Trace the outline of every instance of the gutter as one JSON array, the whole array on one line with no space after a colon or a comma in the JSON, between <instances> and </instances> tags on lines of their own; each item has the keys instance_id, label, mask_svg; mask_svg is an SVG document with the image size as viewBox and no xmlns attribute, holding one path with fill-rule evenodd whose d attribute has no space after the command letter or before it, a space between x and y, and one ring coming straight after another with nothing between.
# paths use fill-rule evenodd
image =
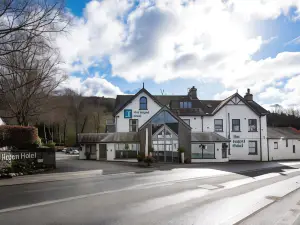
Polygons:
<instances>
[{"instance_id":1,"label":"gutter","mask_svg":"<svg viewBox=\"0 0 300 225\"><path fill-rule=\"evenodd\" d=\"M260 132L260 161L262 161L262 145L261 132L261 114L259 117Z\"/></svg>"}]
</instances>

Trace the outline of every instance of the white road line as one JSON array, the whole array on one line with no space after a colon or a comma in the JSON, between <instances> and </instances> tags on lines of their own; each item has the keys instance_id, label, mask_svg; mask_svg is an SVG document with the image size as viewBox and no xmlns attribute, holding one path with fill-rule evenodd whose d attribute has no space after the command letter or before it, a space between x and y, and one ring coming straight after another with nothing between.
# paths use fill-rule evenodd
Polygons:
<instances>
[{"instance_id":1,"label":"white road line","mask_svg":"<svg viewBox=\"0 0 300 225\"><path fill-rule=\"evenodd\" d=\"M136 189L141 188L140 184L121 189L101 192L70 197L56 200L48 201L32 204L14 207L3 209L0 210L0 213L4 213L14 211L31 208L40 206L44 206L52 204L60 203L75 200L91 197L120 192L123 191L127 191ZM215 190L208 191L210 190L191 190L198 193L196 197L200 197L203 196L208 193L213 193L218 192L224 190L223 188ZM241 182L235 184L228 182L219 185L226 186L227 183L227 185L226 189L229 189L235 187L240 186L246 183L243 178L242 180L238 180ZM279 172L278 174L272 175L266 176L268 175L264 175L256 177L256 180L252 178L247 178L245 179L251 179L251 182L254 182L260 179L260 180L265 179L276 176L280 176ZM152 187L156 187L158 185L166 185L170 184L171 185L175 183L173 182L160 182L156 183L152 183ZM178 198L176 201L166 201L165 205L171 205L175 203L178 203L178 201L182 202L184 200ZM291 171L283 172L286 174L299 171L300 169L296 169ZM168 196L162 197L167 199L175 197L173 196L175 195L172 195ZM299 180L300 176L299 176L288 179L289 180L297 178ZM185 201L189 200L190 198L189 197L185 197ZM178 195L182 196L181 193L176 193L177 197L178 197ZM150 183L145 186L144 184L144 187L149 187ZM186 194L191 191L188 191L182 192ZM250 180L249 181L247 180L248 183L250 183ZM282 182L287 181L285 180L283 181L279 181ZM189 195L190 197L195 195ZM236 181L231 181L234 182Z\"/></svg>"}]
</instances>

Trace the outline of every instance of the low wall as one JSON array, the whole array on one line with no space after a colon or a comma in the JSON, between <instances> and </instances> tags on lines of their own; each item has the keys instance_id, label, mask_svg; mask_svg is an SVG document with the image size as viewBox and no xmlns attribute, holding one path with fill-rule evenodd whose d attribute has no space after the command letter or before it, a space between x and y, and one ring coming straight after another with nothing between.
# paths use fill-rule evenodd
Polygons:
<instances>
[{"instance_id":1,"label":"low wall","mask_svg":"<svg viewBox=\"0 0 300 225\"><path fill-rule=\"evenodd\" d=\"M55 168L56 166L56 162L55 151L54 149L46 148L37 148L35 149L22 150L4 151L0 151L0 168L8 167L9 166L14 162L19 162L27 164L34 163L37 167L38 168Z\"/></svg>"}]
</instances>

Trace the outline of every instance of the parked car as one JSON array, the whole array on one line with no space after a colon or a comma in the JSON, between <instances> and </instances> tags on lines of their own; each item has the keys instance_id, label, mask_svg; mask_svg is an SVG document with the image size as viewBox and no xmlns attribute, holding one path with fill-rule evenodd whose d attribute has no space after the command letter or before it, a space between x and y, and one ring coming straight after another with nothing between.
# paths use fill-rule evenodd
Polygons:
<instances>
[{"instance_id":1,"label":"parked car","mask_svg":"<svg viewBox=\"0 0 300 225\"><path fill-rule=\"evenodd\" d=\"M65 152L66 154L70 154L70 153L72 150L72 148L67 148Z\"/></svg>"},{"instance_id":2,"label":"parked car","mask_svg":"<svg viewBox=\"0 0 300 225\"><path fill-rule=\"evenodd\" d=\"M62 152L66 153L67 148L63 148L62 151Z\"/></svg>"},{"instance_id":3,"label":"parked car","mask_svg":"<svg viewBox=\"0 0 300 225\"><path fill-rule=\"evenodd\" d=\"M73 149L70 153L70 154L77 155L79 154L79 151L77 149Z\"/></svg>"}]
</instances>

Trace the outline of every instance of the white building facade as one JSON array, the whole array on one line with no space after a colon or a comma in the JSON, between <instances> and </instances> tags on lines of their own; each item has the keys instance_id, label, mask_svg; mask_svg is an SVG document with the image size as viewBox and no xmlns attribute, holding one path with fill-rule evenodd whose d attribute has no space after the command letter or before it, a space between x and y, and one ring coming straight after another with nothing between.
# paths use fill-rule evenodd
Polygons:
<instances>
[{"instance_id":1,"label":"white building facade","mask_svg":"<svg viewBox=\"0 0 300 225\"><path fill-rule=\"evenodd\" d=\"M254 101L249 89L244 97L236 93L223 100L202 100L198 98L196 88L192 87L186 95L179 96L169 95L152 96L144 87L136 95L118 95L113 116L114 120L110 122L111 129L105 134L80 134L79 138L83 151L80 155L81 159L89 158L93 159L120 160L135 161L138 154L148 155L150 150L157 161L175 162L179 160L178 148L182 147L185 151L185 161L190 162L225 162L229 160L241 160L268 161L270 158L268 150L267 127L267 111ZM86 152L91 152L88 157Z\"/></svg>"}]
</instances>

